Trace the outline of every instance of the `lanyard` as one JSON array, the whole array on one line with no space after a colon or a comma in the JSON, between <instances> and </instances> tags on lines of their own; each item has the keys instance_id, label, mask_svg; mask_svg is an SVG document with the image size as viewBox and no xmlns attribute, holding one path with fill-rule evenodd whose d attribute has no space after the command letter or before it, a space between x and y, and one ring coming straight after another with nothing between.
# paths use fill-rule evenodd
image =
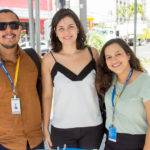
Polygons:
<instances>
[{"instance_id":1,"label":"lanyard","mask_svg":"<svg viewBox=\"0 0 150 150\"><path fill-rule=\"evenodd\" d=\"M4 72L7 76L11 83L13 88L13 93L15 93L15 88L17 83L18 75L19 68L20 60L20 55L17 60L17 62L15 74L14 83L12 80L8 72L1 61L0 60L0 65L2 68Z\"/></svg>"},{"instance_id":2,"label":"lanyard","mask_svg":"<svg viewBox=\"0 0 150 150\"><path fill-rule=\"evenodd\" d=\"M133 72L133 68L131 68L131 70L129 74L127 79L126 80L125 84L124 84L122 89L115 100L114 99L115 94L116 92L117 80L117 76L116 79L115 84L113 89L112 96L112 104L113 110L112 123L114 122L115 116L115 110L116 104L118 100L126 86L128 82L131 77Z\"/></svg>"}]
</instances>

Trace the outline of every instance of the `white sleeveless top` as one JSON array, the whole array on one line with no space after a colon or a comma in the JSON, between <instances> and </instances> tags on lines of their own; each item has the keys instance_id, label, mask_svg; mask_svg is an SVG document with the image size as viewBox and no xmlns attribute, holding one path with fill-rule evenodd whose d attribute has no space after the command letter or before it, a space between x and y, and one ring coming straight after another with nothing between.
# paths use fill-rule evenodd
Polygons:
<instances>
[{"instance_id":1,"label":"white sleeveless top","mask_svg":"<svg viewBox=\"0 0 150 150\"><path fill-rule=\"evenodd\" d=\"M70 128L85 127L89 127L96 126L102 123L102 119L100 111L98 98L95 86L95 82L96 66L91 50L89 50L92 56L92 59L84 68L78 75L75 74L64 66L55 60L55 64L52 70L51 74L54 86L54 94L53 113L52 124L54 127L61 128ZM52 53L51 53L53 57L54 57Z\"/></svg>"}]
</instances>

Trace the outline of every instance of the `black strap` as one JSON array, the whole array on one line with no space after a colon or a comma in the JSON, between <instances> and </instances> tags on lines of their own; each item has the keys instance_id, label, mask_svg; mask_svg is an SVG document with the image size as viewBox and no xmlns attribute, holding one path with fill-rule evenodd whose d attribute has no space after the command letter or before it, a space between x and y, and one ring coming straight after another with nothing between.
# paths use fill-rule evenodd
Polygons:
<instances>
[{"instance_id":1,"label":"black strap","mask_svg":"<svg viewBox=\"0 0 150 150\"><path fill-rule=\"evenodd\" d=\"M55 61L56 62L57 62L52 52L50 50L50 53L54 59Z\"/></svg>"},{"instance_id":2,"label":"black strap","mask_svg":"<svg viewBox=\"0 0 150 150\"><path fill-rule=\"evenodd\" d=\"M26 48L28 49L24 49L24 50L32 59L36 65L38 70L37 86L37 90L39 95L41 105L42 107L42 90L41 75L41 63L39 58L37 54L33 48Z\"/></svg>"},{"instance_id":3,"label":"black strap","mask_svg":"<svg viewBox=\"0 0 150 150\"><path fill-rule=\"evenodd\" d=\"M102 97L102 95L101 97L98 93L99 103L99 105L102 117L103 121L104 133L107 133L107 130L105 126L106 120L106 109L104 101Z\"/></svg>"},{"instance_id":4,"label":"black strap","mask_svg":"<svg viewBox=\"0 0 150 150\"><path fill-rule=\"evenodd\" d=\"M90 53L92 58L93 58L93 54L91 49L92 48L88 46L88 49Z\"/></svg>"}]
</instances>

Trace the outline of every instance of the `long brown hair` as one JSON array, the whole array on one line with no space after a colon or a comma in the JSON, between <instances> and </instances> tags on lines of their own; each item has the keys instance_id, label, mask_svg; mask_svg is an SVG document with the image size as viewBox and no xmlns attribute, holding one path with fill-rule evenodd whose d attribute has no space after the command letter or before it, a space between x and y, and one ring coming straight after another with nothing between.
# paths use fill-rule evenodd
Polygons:
<instances>
[{"instance_id":1,"label":"long brown hair","mask_svg":"<svg viewBox=\"0 0 150 150\"><path fill-rule=\"evenodd\" d=\"M76 48L79 50L81 50L85 48L86 46L86 37L84 29L81 22L80 21L76 14L70 9L63 8L58 11L57 11L52 20L51 25L51 31L50 35L52 50L56 52L57 52L61 51L62 47L62 44L56 35L56 30L55 32L57 25L60 21L61 20L66 17L68 17L72 18L76 25L79 31L76 41Z\"/></svg>"},{"instance_id":2,"label":"long brown hair","mask_svg":"<svg viewBox=\"0 0 150 150\"><path fill-rule=\"evenodd\" d=\"M107 67L106 62L105 55L105 51L106 47L110 46L110 45L115 43L119 45L125 52L125 53L130 55L130 58L129 63L132 68L138 71L139 71L143 72L144 70L140 64L140 62L139 60L129 46L124 40L119 38L114 38L116 39L112 39L105 43L103 47L102 48L100 56L97 63L97 69L96 82L96 86L99 94L104 98L105 92L108 90L112 83L114 73Z\"/></svg>"}]
</instances>

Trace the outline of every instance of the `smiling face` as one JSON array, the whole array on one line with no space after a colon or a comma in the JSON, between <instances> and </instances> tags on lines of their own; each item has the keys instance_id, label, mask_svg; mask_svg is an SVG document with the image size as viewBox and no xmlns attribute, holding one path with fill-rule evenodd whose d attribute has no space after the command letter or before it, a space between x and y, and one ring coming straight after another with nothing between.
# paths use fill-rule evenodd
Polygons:
<instances>
[{"instance_id":1,"label":"smiling face","mask_svg":"<svg viewBox=\"0 0 150 150\"><path fill-rule=\"evenodd\" d=\"M125 52L123 48L121 48L119 44L115 43L113 44L112 44L106 47L105 50L105 57L107 66L109 69L117 74L120 74L125 72L126 71L128 72L130 69L129 58L130 60L130 55Z\"/></svg>"},{"instance_id":2,"label":"smiling face","mask_svg":"<svg viewBox=\"0 0 150 150\"><path fill-rule=\"evenodd\" d=\"M0 48L4 48L9 49L16 47L18 43L20 35L21 26L19 26L19 29L11 29L9 25L6 26L8 27L4 30L0 30ZM0 13L0 22L8 22L17 21L17 22L19 21L13 13L7 12L9 13Z\"/></svg>"},{"instance_id":3,"label":"smiling face","mask_svg":"<svg viewBox=\"0 0 150 150\"><path fill-rule=\"evenodd\" d=\"M71 17L66 17L62 19L61 19L58 23L56 27L56 34L58 38L63 45L68 44L76 44L77 35L78 33L78 29L74 21Z\"/></svg>"}]
</instances>

